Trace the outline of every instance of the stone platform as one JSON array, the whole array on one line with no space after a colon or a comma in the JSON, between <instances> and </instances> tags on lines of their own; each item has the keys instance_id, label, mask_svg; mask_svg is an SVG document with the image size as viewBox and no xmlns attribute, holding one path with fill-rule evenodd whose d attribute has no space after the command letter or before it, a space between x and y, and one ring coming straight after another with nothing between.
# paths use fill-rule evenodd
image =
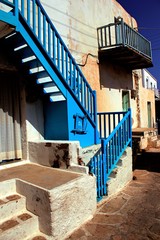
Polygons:
<instances>
[{"instance_id":1,"label":"stone platform","mask_svg":"<svg viewBox=\"0 0 160 240\"><path fill-rule=\"evenodd\" d=\"M41 166L37 164L28 163L24 163L12 164L0 166L0 191L1 195L0 200L0 240L6 239L7 240L29 240L34 238L32 236L40 233L45 234L45 239L58 240L62 240L82 224L90 219L94 214L97 206L96 197L96 184L95 177L87 174L74 173L60 169L54 169L50 167ZM25 221L19 219L24 212L30 218ZM17 196L22 199L20 203L14 198L11 202L7 200L14 197ZM2 210L5 206L5 211ZM29 230L34 230L33 233Z\"/></svg>"}]
</instances>

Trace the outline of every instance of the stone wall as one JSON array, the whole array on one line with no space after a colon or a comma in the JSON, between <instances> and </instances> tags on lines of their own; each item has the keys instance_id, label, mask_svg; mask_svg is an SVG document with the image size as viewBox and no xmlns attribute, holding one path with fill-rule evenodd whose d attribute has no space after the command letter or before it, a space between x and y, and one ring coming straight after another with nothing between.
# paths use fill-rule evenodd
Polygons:
<instances>
[{"instance_id":1,"label":"stone wall","mask_svg":"<svg viewBox=\"0 0 160 240\"><path fill-rule=\"evenodd\" d=\"M114 194L121 190L125 185L131 181L133 176L132 167L132 150L129 146L119 161L116 168L113 171L110 175L109 180L107 183L107 185L108 197L109 197Z\"/></svg>"},{"instance_id":2,"label":"stone wall","mask_svg":"<svg viewBox=\"0 0 160 240\"><path fill-rule=\"evenodd\" d=\"M68 182L50 190L44 189L21 180L17 178L16 184L17 188L17 192L25 196L26 197L27 209L34 214L38 216L39 220L39 225L40 231L46 234L52 238L48 239L64 240L66 236L70 234L77 228L86 221L93 217L96 210L97 205L96 198L96 182L95 177L85 174L79 174L78 177Z\"/></svg>"}]
</instances>

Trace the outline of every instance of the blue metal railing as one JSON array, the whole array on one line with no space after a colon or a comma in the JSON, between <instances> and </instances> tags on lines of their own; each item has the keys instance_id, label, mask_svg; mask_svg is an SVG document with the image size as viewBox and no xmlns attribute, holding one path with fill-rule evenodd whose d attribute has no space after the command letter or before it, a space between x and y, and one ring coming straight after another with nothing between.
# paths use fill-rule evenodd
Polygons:
<instances>
[{"instance_id":1,"label":"blue metal railing","mask_svg":"<svg viewBox=\"0 0 160 240\"><path fill-rule=\"evenodd\" d=\"M126 113L126 112L122 111L124 112L101 112L97 113L98 120L97 120L99 132L100 135L100 139L106 139L111 133L122 119Z\"/></svg>"},{"instance_id":2,"label":"blue metal railing","mask_svg":"<svg viewBox=\"0 0 160 240\"><path fill-rule=\"evenodd\" d=\"M15 16L21 20L22 19L27 25L41 45L54 65L59 74L62 78L64 83L71 93L75 98L80 105L85 111L85 113L91 121L92 125L96 128L96 121L97 117L96 108L96 93L91 88L77 64L57 31L54 26L41 4L39 0L0 0L4 4L12 8L12 11Z\"/></svg>"},{"instance_id":3,"label":"blue metal railing","mask_svg":"<svg viewBox=\"0 0 160 240\"><path fill-rule=\"evenodd\" d=\"M89 171L90 173L95 175L96 176L97 194L97 200L100 201L104 195L105 196L107 194L107 190L106 185L107 180L106 177L107 177L106 172L106 159L103 158L102 149L102 147L90 161L89 164Z\"/></svg>"},{"instance_id":4,"label":"blue metal railing","mask_svg":"<svg viewBox=\"0 0 160 240\"><path fill-rule=\"evenodd\" d=\"M97 28L98 42L99 49L103 49L108 48L120 46L127 46L133 49L147 57L147 58L152 59L151 50L151 44L148 40L135 30L122 21L124 20L122 18L121 21L118 21L114 23L110 24Z\"/></svg>"},{"instance_id":5,"label":"blue metal railing","mask_svg":"<svg viewBox=\"0 0 160 240\"><path fill-rule=\"evenodd\" d=\"M102 153L104 158L107 159L106 168L106 170L107 178L115 167L118 161L122 155L128 145L132 146L131 145L132 136L131 129L131 111L129 110L122 119L112 132L107 139L102 139Z\"/></svg>"},{"instance_id":6,"label":"blue metal railing","mask_svg":"<svg viewBox=\"0 0 160 240\"><path fill-rule=\"evenodd\" d=\"M102 137L101 142L101 148L97 154L92 158L89 164L90 172L94 174L95 174L97 181L97 197L99 201L103 196L107 194L107 189L106 184L110 174L116 166L116 165L127 147L132 145L132 141L131 120L131 111L129 108L128 112L112 113L112 122L114 122L117 115L117 120L120 120L117 125L107 138ZM102 128L104 131L107 129L106 126ZM107 133L103 133L104 136L107 136ZM111 113L109 113L110 118L111 117ZM106 125L105 121L103 123ZM123 117L121 116L123 113Z\"/></svg>"}]
</instances>

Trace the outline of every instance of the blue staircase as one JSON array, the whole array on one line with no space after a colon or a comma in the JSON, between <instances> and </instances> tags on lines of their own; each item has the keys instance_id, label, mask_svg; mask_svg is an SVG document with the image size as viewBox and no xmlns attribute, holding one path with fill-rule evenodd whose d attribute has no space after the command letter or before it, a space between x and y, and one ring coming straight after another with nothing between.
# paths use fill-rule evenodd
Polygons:
<instances>
[{"instance_id":1,"label":"blue staircase","mask_svg":"<svg viewBox=\"0 0 160 240\"><path fill-rule=\"evenodd\" d=\"M96 112L96 93L91 88L77 64L65 45L50 19L41 4L39 0L0 0L0 2L9 8L9 10L0 10L0 21L7 23L13 31L2 38L3 42L15 63L18 64L20 70L23 70L24 74L31 79L34 79L38 85L42 86L44 94L48 96L51 102L62 102L67 101L66 106L71 107L70 114L74 117L77 113L81 116L84 116L88 123L88 132L94 134L94 140L91 144L97 143L98 139L96 124L97 119ZM68 140L79 140L75 136L75 131L73 131L72 138L70 133L72 129L69 117L65 120L69 122Z\"/></svg>"},{"instance_id":2,"label":"blue staircase","mask_svg":"<svg viewBox=\"0 0 160 240\"><path fill-rule=\"evenodd\" d=\"M20 71L25 74L25 80L27 77L30 82L36 82L36 85L43 89L43 94L54 104L61 104L62 113L64 104L68 112L68 119L65 120L69 124L59 128L69 129L69 133L66 140L79 140L83 148L83 144L90 145L96 144L101 142L102 146L100 150L97 154L89 163L90 172L96 175L97 179L97 195L100 200L106 193L106 182L109 175L115 166L128 145L131 145L131 111L119 113L99 113L97 117L96 104L96 93L91 88L57 31L42 6L39 0L0 0L4 6L4 10L0 10L0 22L4 24L4 28L8 26L4 34L0 35L2 46L5 46L14 62ZM52 120L50 126L53 125L52 111L49 111L49 116ZM75 126L72 130L74 120ZM109 122L108 126L105 124ZM55 105L57 107L61 105Z\"/></svg>"}]
</instances>

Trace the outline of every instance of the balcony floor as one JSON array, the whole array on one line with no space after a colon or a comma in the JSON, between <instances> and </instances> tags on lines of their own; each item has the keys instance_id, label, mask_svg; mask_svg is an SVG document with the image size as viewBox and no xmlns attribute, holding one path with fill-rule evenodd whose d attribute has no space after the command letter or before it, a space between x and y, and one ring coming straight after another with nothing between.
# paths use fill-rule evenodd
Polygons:
<instances>
[{"instance_id":1,"label":"balcony floor","mask_svg":"<svg viewBox=\"0 0 160 240\"><path fill-rule=\"evenodd\" d=\"M99 60L108 59L115 63L119 65L122 65L132 70L136 69L140 69L152 67L153 65L151 59L147 57L133 49L126 46L118 46L120 47L106 48L99 50Z\"/></svg>"}]
</instances>

